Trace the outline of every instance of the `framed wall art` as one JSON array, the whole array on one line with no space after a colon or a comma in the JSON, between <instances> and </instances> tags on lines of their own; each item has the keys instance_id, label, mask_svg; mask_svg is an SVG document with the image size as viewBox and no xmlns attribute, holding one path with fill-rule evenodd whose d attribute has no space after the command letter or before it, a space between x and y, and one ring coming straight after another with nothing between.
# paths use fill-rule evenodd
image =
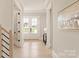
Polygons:
<instances>
[{"instance_id":1,"label":"framed wall art","mask_svg":"<svg viewBox=\"0 0 79 59\"><path fill-rule=\"evenodd\" d=\"M70 30L68 29L75 30L79 30L79 1L76 2L62 10L58 13L58 28L61 29L66 29Z\"/></svg>"}]
</instances>

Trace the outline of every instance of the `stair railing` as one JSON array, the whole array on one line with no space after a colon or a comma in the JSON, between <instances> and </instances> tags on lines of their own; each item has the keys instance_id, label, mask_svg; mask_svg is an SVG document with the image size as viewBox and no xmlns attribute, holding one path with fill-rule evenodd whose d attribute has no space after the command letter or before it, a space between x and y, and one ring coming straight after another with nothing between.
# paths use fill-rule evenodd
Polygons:
<instances>
[{"instance_id":1,"label":"stair railing","mask_svg":"<svg viewBox=\"0 0 79 59\"><path fill-rule=\"evenodd\" d=\"M13 46L12 35L12 31L10 31L12 30L8 31L2 27L0 25L0 58L12 58L13 56Z\"/></svg>"}]
</instances>

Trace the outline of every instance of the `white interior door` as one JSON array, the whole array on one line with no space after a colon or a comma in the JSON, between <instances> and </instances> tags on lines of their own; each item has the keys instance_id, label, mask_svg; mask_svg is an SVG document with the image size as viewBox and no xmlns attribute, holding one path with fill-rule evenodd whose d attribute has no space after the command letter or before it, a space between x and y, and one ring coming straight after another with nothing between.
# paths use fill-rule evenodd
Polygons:
<instances>
[{"instance_id":1,"label":"white interior door","mask_svg":"<svg viewBox=\"0 0 79 59\"><path fill-rule=\"evenodd\" d=\"M24 19L23 27L24 37L26 39L40 39L40 20L38 16L25 16Z\"/></svg>"}]
</instances>

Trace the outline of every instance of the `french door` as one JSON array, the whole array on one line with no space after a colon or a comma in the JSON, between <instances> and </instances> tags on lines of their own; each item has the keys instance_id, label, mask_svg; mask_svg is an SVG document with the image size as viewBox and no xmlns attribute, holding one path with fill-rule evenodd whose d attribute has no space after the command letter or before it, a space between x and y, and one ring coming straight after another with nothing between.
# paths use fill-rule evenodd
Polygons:
<instances>
[{"instance_id":1,"label":"french door","mask_svg":"<svg viewBox=\"0 0 79 59\"><path fill-rule=\"evenodd\" d=\"M39 39L40 37L40 21L39 16L24 16L23 19L23 31L25 39Z\"/></svg>"}]
</instances>

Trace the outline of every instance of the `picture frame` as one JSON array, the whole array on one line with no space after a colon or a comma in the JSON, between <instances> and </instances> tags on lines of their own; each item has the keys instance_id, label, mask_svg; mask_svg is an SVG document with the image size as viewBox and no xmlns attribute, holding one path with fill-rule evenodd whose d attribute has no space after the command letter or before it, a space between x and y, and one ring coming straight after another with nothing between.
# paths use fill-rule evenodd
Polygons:
<instances>
[{"instance_id":1,"label":"picture frame","mask_svg":"<svg viewBox=\"0 0 79 59\"><path fill-rule=\"evenodd\" d=\"M78 6L79 2L77 2L75 3L61 11L61 12L58 13L58 21L57 19L58 23L58 27L59 29L70 30L79 30L79 4Z\"/></svg>"}]
</instances>

